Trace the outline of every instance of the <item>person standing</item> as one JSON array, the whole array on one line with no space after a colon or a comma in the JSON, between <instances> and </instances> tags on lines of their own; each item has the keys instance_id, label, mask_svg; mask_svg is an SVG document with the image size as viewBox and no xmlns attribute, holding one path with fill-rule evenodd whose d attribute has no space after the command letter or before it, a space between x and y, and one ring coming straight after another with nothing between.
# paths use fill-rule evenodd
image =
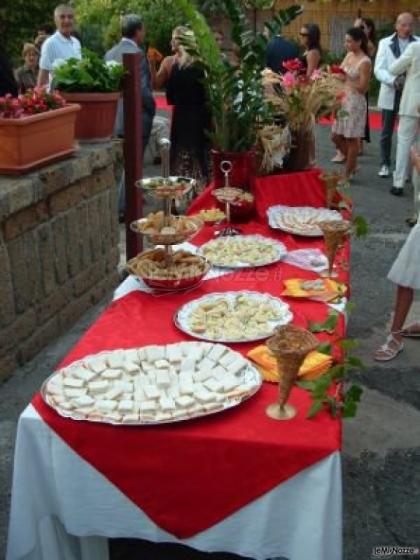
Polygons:
<instances>
[{"instance_id":1,"label":"person standing","mask_svg":"<svg viewBox=\"0 0 420 560\"><path fill-rule=\"evenodd\" d=\"M378 348L374 353L374 360L383 362L389 361L397 357L404 350L403 337L420 339L420 322L415 322L404 327L405 322L411 307L414 297L414 290L420 290L420 223L414 224L414 226L390 270L387 278L397 285L397 291L393 318L389 335L387 337L385 343ZM419 177L420 173L420 154L414 147L411 151L412 164Z\"/></svg>"},{"instance_id":2,"label":"person standing","mask_svg":"<svg viewBox=\"0 0 420 560\"><path fill-rule=\"evenodd\" d=\"M27 90L32 89L37 85L37 81L39 68L38 66L39 56L39 52L35 45L31 43L27 43L23 46L22 56L24 60L24 65L17 69L15 75L17 84L18 84L19 93L24 94Z\"/></svg>"},{"instance_id":3,"label":"person standing","mask_svg":"<svg viewBox=\"0 0 420 560\"><path fill-rule=\"evenodd\" d=\"M129 14L122 17L121 24L121 31L122 37L119 43L110 49L105 55L105 61L114 61L122 63L124 53L141 53L141 59L140 64L141 84L142 114L142 129L143 151L144 152L150 137L154 115L156 110L155 102L152 91L149 64L142 48L145 37L145 28L140 17L135 14ZM118 104L115 131L118 136L124 136L123 102L121 98Z\"/></svg>"},{"instance_id":4,"label":"person standing","mask_svg":"<svg viewBox=\"0 0 420 560\"><path fill-rule=\"evenodd\" d=\"M410 172L410 150L416 139L418 131L418 122L420 102L420 41L416 41L411 43L405 50L403 54L391 65L389 70L392 75L399 75L404 74L406 78L399 109L399 123L397 135L397 142L396 165L393 177L393 186L391 190L392 194L398 195L402 195L405 181L409 178Z\"/></svg>"},{"instance_id":5,"label":"person standing","mask_svg":"<svg viewBox=\"0 0 420 560\"><path fill-rule=\"evenodd\" d=\"M404 86L405 76L402 74L396 76L389 71L391 65L403 54L409 43L418 40L418 37L413 36L413 27L414 19L411 13L402 13L397 17L396 24L396 32L392 35L381 40L379 43L374 72L376 77L381 84L378 102L379 109L382 109L382 128L380 144L381 154L381 165L378 175L383 178L390 177L392 138L396 117L398 113L402 90ZM391 188L392 194L400 195L402 193L397 189Z\"/></svg>"},{"instance_id":6,"label":"person standing","mask_svg":"<svg viewBox=\"0 0 420 560\"><path fill-rule=\"evenodd\" d=\"M346 158L345 179L351 179L356 170L359 147L359 139L363 137L366 119L367 108L365 95L368 88L371 75L371 61L368 55L367 44L367 38L363 30L354 26L346 32L345 45L348 52L340 66L344 74L337 74L337 79L344 81L345 95L343 104L344 114L337 116L332 128L332 139L338 149Z\"/></svg>"},{"instance_id":7,"label":"person standing","mask_svg":"<svg viewBox=\"0 0 420 560\"><path fill-rule=\"evenodd\" d=\"M192 43L195 39L192 31L185 27L181 26L174 29L171 44L174 55L164 58L157 73L153 67L153 84L156 89L165 88L168 103L174 106L171 128L171 141L170 152L171 174L195 178L201 187L206 183L208 176L208 157L209 145L206 133L210 128L210 117L206 102L206 93L204 83L204 73L201 67L196 64L194 59L181 44L182 38L187 37Z\"/></svg>"},{"instance_id":8,"label":"person standing","mask_svg":"<svg viewBox=\"0 0 420 560\"><path fill-rule=\"evenodd\" d=\"M71 58L82 59L81 48L79 40L72 36L75 18L73 8L67 5L62 4L57 6L54 12L54 18L57 30L54 34L47 38L42 45L40 63L40 69L38 77L38 86L44 86L51 82L54 62L58 59L67 60Z\"/></svg>"},{"instance_id":9,"label":"person standing","mask_svg":"<svg viewBox=\"0 0 420 560\"><path fill-rule=\"evenodd\" d=\"M317 24L309 23L303 25L299 33L302 45L305 49L301 59L306 70L306 76L310 77L315 69L316 69L320 66L322 53L321 52L321 35L319 26Z\"/></svg>"},{"instance_id":10,"label":"person standing","mask_svg":"<svg viewBox=\"0 0 420 560\"><path fill-rule=\"evenodd\" d=\"M275 72L282 74L286 71L282 63L299 57L299 51L297 45L287 40L279 34L271 38L271 39L268 43L266 50L266 66Z\"/></svg>"}]
</instances>

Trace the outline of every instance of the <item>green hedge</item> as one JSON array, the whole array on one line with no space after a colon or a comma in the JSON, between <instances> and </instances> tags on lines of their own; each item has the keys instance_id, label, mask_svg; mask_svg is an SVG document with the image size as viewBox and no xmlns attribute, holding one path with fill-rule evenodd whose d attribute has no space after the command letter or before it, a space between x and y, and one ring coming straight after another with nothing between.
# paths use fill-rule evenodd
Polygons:
<instances>
[{"instance_id":1,"label":"green hedge","mask_svg":"<svg viewBox=\"0 0 420 560\"><path fill-rule=\"evenodd\" d=\"M0 5L0 40L3 47L12 58L15 64L20 64L20 56L22 49L24 43L33 41L37 34L38 26L47 23L53 24L53 13L55 8L58 3L57 0L38 0L30 2L26 0L1 0Z\"/></svg>"}]
</instances>

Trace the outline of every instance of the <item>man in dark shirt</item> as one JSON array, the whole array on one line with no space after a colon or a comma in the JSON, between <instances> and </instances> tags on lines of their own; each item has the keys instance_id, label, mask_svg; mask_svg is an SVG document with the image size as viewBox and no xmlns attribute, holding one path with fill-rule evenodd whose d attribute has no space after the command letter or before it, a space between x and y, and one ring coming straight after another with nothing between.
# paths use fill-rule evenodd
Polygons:
<instances>
[{"instance_id":1,"label":"man in dark shirt","mask_svg":"<svg viewBox=\"0 0 420 560\"><path fill-rule=\"evenodd\" d=\"M297 46L291 42L285 39L280 34L272 38L267 45L266 58L266 66L272 70L279 73L284 73L283 62L299 57L299 51Z\"/></svg>"}]
</instances>

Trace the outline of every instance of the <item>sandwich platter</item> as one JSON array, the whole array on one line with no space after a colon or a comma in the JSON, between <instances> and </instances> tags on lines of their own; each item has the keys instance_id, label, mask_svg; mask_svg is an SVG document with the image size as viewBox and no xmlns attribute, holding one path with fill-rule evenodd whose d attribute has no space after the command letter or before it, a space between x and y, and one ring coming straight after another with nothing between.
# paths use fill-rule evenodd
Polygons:
<instances>
[{"instance_id":1,"label":"sandwich platter","mask_svg":"<svg viewBox=\"0 0 420 560\"><path fill-rule=\"evenodd\" d=\"M278 205L268 208L267 212L269 224L273 229L279 229L286 232L301 236L318 237L323 235L319 224L322 222L342 220L341 214L337 211L324 208L304 207L291 207Z\"/></svg>"},{"instance_id":2,"label":"sandwich platter","mask_svg":"<svg viewBox=\"0 0 420 560\"><path fill-rule=\"evenodd\" d=\"M256 393L261 386L262 381L258 370L240 354L223 345L200 342L181 342L167 345L152 345L139 348L121 349L103 352L83 358L53 373L42 385L41 394L45 402L66 418L119 425L153 425L188 420L220 412L238 405Z\"/></svg>"}]
</instances>

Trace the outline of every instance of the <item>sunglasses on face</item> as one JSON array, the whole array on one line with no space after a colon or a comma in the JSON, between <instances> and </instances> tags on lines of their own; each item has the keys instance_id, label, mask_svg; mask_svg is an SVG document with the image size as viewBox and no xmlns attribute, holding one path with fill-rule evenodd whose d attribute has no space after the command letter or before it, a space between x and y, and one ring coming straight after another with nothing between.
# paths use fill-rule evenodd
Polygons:
<instances>
[{"instance_id":1,"label":"sunglasses on face","mask_svg":"<svg viewBox=\"0 0 420 560\"><path fill-rule=\"evenodd\" d=\"M307 33L300 32L299 34L301 35L299 36L306 37L310 35Z\"/></svg>"}]
</instances>

